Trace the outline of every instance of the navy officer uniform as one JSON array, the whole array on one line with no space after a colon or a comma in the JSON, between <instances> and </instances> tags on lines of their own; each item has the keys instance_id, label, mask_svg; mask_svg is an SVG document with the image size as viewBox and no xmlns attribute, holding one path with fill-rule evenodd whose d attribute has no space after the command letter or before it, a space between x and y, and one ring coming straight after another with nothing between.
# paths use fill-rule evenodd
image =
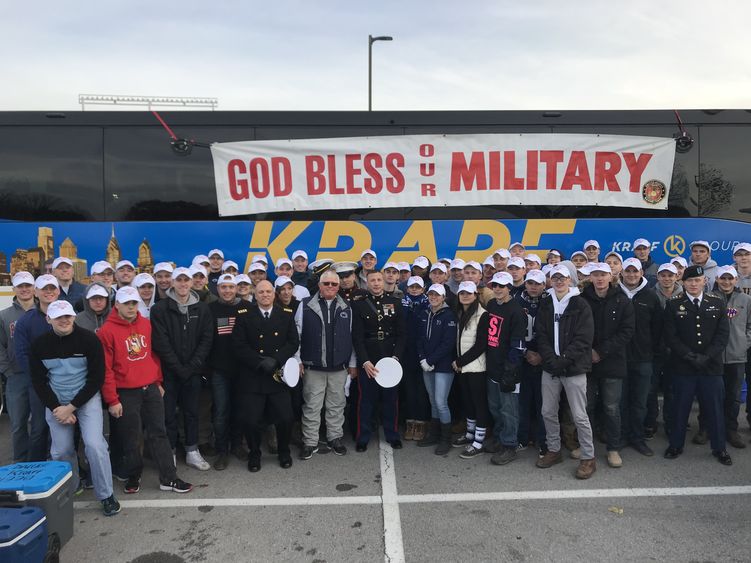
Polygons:
<instances>
[{"instance_id":1,"label":"navy officer uniform","mask_svg":"<svg viewBox=\"0 0 751 563\"><path fill-rule=\"evenodd\" d=\"M241 369L237 390L238 412L242 413L242 421L250 451L248 465L249 470L254 472L260 469L262 435L267 425L264 418L265 409L269 407L271 418L277 430L279 464L286 469L292 464L289 446L293 416L290 389L285 383L274 379L274 373L283 367L286 361L294 356L299 346L299 336L291 309L274 304L267 317L255 302L238 309L236 323L232 333L233 350Z\"/></svg>"},{"instance_id":2,"label":"navy officer uniform","mask_svg":"<svg viewBox=\"0 0 751 563\"><path fill-rule=\"evenodd\" d=\"M387 357L395 357L398 361L403 357L405 344L405 317L400 299L383 294L377 295L368 292L366 297L352 302L353 316L352 338L359 368L356 416L357 425L355 435L357 451L365 451L373 431L372 424L373 409L380 393L381 399L381 416L386 440L395 448L401 448L401 443L398 428L398 386L391 388L381 388L375 380L369 377L362 365L369 361L374 365L381 359Z\"/></svg>"},{"instance_id":3,"label":"navy officer uniform","mask_svg":"<svg viewBox=\"0 0 751 563\"><path fill-rule=\"evenodd\" d=\"M724 465L731 465L732 461L725 449L723 364L722 354L729 340L729 323L724 302L720 297L704 292L701 287L698 294L692 295L685 281L694 278L704 278L704 269L700 266L689 266L683 274L685 292L666 302L664 322L664 339L671 352L671 371L673 375L673 406L672 427L669 433L669 446L665 453L665 458L672 459L679 456L683 451L688 420L695 395L698 398L702 414L706 417L713 455Z\"/></svg>"}]
</instances>

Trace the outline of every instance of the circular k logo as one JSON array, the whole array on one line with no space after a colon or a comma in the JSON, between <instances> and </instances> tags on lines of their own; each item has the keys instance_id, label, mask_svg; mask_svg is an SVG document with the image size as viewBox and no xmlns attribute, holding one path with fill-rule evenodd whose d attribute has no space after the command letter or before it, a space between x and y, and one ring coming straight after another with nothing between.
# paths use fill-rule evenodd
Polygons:
<instances>
[{"instance_id":1,"label":"circular k logo","mask_svg":"<svg viewBox=\"0 0 751 563\"><path fill-rule=\"evenodd\" d=\"M681 236L677 235L669 235L665 240L663 246L665 252L669 257L673 257L680 256L684 253L686 249L686 245L685 241Z\"/></svg>"}]
</instances>

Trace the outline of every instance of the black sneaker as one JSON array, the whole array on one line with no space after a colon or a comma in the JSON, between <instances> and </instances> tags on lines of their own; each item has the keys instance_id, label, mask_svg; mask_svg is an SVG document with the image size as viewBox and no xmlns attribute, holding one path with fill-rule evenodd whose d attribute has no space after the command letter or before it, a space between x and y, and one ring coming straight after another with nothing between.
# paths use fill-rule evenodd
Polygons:
<instances>
[{"instance_id":1,"label":"black sneaker","mask_svg":"<svg viewBox=\"0 0 751 563\"><path fill-rule=\"evenodd\" d=\"M652 440L657 432L657 428L655 427L645 427L644 430L644 436L645 440Z\"/></svg>"},{"instance_id":2,"label":"black sneaker","mask_svg":"<svg viewBox=\"0 0 751 563\"><path fill-rule=\"evenodd\" d=\"M103 512L105 516L113 516L121 511L121 507L119 503L115 498L113 494L111 496L101 501Z\"/></svg>"},{"instance_id":3,"label":"black sneaker","mask_svg":"<svg viewBox=\"0 0 751 563\"><path fill-rule=\"evenodd\" d=\"M631 445L636 451L642 455L650 457L654 455L653 450L648 446L647 446L645 442L635 442L631 444Z\"/></svg>"},{"instance_id":4,"label":"black sneaker","mask_svg":"<svg viewBox=\"0 0 751 563\"><path fill-rule=\"evenodd\" d=\"M335 455L343 456L347 453L347 449L342 443L340 438L332 440L327 443L328 447L332 450Z\"/></svg>"},{"instance_id":5,"label":"black sneaker","mask_svg":"<svg viewBox=\"0 0 751 563\"><path fill-rule=\"evenodd\" d=\"M683 448L680 448L668 447L665 452L664 454L664 458L669 459L675 459L680 456L683 452Z\"/></svg>"},{"instance_id":6,"label":"black sneaker","mask_svg":"<svg viewBox=\"0 0 751 563\"><path fill-rule=\"evenodd\" d=\"M307 445L300 449L299 459L303 460L307 460L312 458L313 454L318 453L318 446L307 446Z\"/></svg>"},{"instance_id":7,"label":"black sneaker","mask_svg":"<svg viewBox=\"0 0 751 563\"><path fill-rule=\"evenodd\" d=\"M494 454L491 459L491 463L498 465L505 465L515 460L517 456L517 452L515 448L502 446L501 450Z\"/></svg>"},{"instance_id":8,"label":"black sneaker","mask_svg":"<svg viewBox=\"0 0 751 563\"><path fill-rule=\"evenodd\" d=\"M124 494L134 494L140 492L140 478L132 477L127 480L127 481L124 487Z\"/></svg>"},{"instance_id":9,"label":"black sneaker","mask_svg":"<svg viewBox=\"0 0 751 563\"><path fill-rule=\"evenodd\" d=\"M73 492L75 496L79 496L83 493L84 489L84 485L82 481L80 479L79 482L77 489Z\"/></svg>"},{"instance_id":10,"label":"black sneaker","mask_svg":"<svg viewBox=\"0 0 751 563\"><path fill-rule=\"evenodd\" d=\"M165 491L170 491L178 493L188 493L193 489L193 485L189 483L185 482L178 478L173 479L175 480L165 483L160 483L160 490Z\"/></svg>"}]
</instances>

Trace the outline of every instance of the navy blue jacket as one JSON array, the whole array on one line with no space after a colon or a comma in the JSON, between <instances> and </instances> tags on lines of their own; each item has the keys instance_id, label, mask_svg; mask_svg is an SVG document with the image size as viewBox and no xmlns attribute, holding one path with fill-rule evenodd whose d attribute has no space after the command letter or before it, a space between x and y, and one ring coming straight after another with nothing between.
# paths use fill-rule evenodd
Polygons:
<instances>
[{"instance_id":1,"label":"navy blue jacket","mask_svg":"<svg viewBox=\"0 0 751 563\"><path fill-rule=\"evenodd\" d=\"M352 311L348 303L341 296L337 295L333 318L332 334L327 336L324 332L325 325L320 294L316 294L304 299L301 304L302 310L302 330L300 336L300 355L302 363L306 366L317 370L330 371L339 370L348 366L352 353ZM331 344L332 350L328 349L327 343ZM331 365L326 359L332 360ZM323 307L327 306L323 300Z\"/></svg>"},{"instance_id":2,"label":"navy blue jacket","mask_svg":"<svg viewBox=\"0 0 751 563\"><path fill-rule=\"evenodd\" d=\"M16 323L15 328L14 337L15 355L17 363L22 372L30 376L31 373L29 359L30 350L32 342L42 335L52 331L52 326L47 322L46 313L41 312L38 303L36 306L23 314Z\"/></svg>"},{"instance_id":3,"label":"navy blue jacket","mask_svg":"<svg viewBox=\"0 0 751 563\"><path fill-rule=\"evenodd\" d=\"M420 318L424 312L430 308L430 304L426 295L412 296L405 292L405 296L402 300L402 305L405 312L406 334L406 345L403 358L401 358L402 364L405 368L417 370L419 361L417 353L417 343L420 326Z\"/></svg>"},{"instance_id":4,"label":"navy blue jacket","mask_svg":"<svg viewBox=\"0 0 751 563\"><path fill-rule=\"evenodd\" d=\"M80 300L84 299L87 286L77 281L72 281L67 293L60 286L60 292L59 299L64 300L75 306Z\"/></svg>"},{"instance_id":5,"label":"navy blue jacket","mask_svg":"<svg viewBox=\"0 0 751 563\"><path fill-rule=\"evenodd\" d=\"M457 321L454 311L446 305L435 313L429 308L421 310L418 317L417 348L418 360L425 359L429 365L435 366L434 372L447 373L453 373L451 365L456 351Z\"/></svg>"}]
</instances>

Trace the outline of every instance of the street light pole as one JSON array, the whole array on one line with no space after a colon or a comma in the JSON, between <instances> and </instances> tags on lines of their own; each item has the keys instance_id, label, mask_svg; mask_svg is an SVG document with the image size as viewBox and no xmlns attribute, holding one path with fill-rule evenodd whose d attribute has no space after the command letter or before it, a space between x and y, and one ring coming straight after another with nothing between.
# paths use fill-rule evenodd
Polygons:
<instances>
[{"instance_id":1,"label":"street light pole","mask_svg":"<svg viewBox=\"0 0 751 563\"><path fill-rule=\"evenodd\" d=\"M377 41L392 41L394 37L388 36L378 36L374 37L370 34L368 37L368 111L372 111L372 44Z\"/></svg>"}]
</instances>

